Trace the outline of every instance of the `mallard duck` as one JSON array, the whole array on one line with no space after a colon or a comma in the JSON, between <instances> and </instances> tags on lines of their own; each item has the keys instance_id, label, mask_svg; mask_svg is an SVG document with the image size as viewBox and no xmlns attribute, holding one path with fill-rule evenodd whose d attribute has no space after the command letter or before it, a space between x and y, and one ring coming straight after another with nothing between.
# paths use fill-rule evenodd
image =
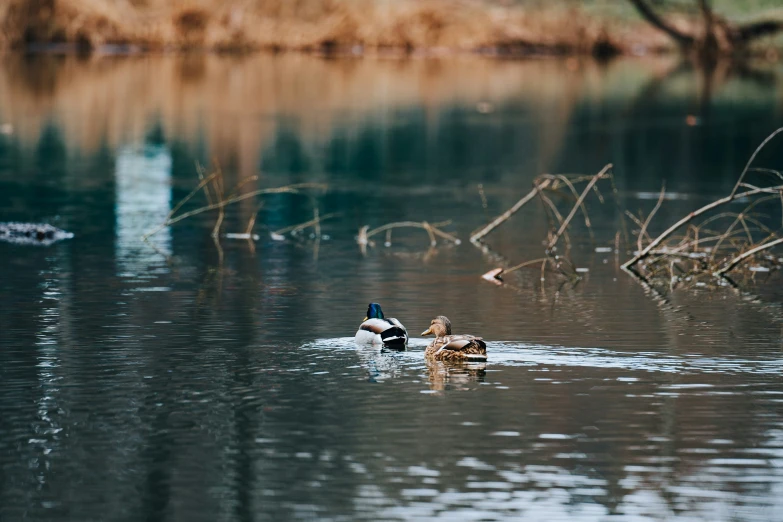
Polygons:
<instances>
[{"instance_id":1,"label":"mallard duck","mask_svg":"<svg viewBox=\"0 0 783 522\"><path fill-rule=\"evenodd\" d=\"M408 340L408 335L404 326L395 318L385 318L380 305L376 303L370 303L367 311L367 315L355 335L355 342L359 344L382 344L386 346L392 346L401 347L407 344Z\"/></svg>"},{"instance_id":2,"label":"mallard duck","mask_svg":"<svg viewBox=\"0 0 783 522\"><path fill-rule=\"evenodd\" d=\"M448 318L444 316L439 316L432 320L429 328L420 335L424 336L433 335L437 337L426 347L425 356L436 360L457 361L487 361L486 345L482 338L469 335L451 335L451 324Z\"/></svg>"}]
</instances>

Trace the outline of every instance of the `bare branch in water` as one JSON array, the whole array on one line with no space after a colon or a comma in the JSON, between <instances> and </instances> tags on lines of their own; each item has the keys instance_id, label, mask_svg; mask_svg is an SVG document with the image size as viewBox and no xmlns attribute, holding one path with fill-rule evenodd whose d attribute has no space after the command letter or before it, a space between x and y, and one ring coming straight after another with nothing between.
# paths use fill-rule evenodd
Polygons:
<instances>
[{"instance_id":1,"label":"bare branch in water","mask_svg":"<svg viewBox=\"0 0 783 522\"><path fill-rule=\"evenodd\" d=\"M612 168L612 164L607 164L604 168L591 179L585 188L571 211L562 224L560 228L555 235L549 242L547 249L550 249L555 246L560 237L566 229L587 195L598 180L604 178L608 172Z\"/></svg>"},{"instance_id":2,"label":"bare branch in water","mask_svg":"<svg viewBox=\"0 0 783 522\"><path fill-rule=\"evenodd\" d=\"M742 184L745 177L749 170L751 165L758 154L772 139L783 131L783 127L776 130L767 137L756 149L751 156L739 178L731 192L730 197L734 196L739 188Z\"/></svg>"},{"instance_id":3,"label":"bare branch in water","mask_svg":"<svg viewBox=\"0 0 783 522\"><path fill-rule=\"evenodd\" d=\"M756 272L769 272L775 269L783 269L783 258L769 254L770 250L783 244L783 229L771 224L770 206L779 204L783 213L783 172L771 169L750 167L758 154L774 137L783 132L783 127L767 137L751 156L730 194L687 214L653 239L647 232L664 201L667 188L663 185L654 207L646 217L638 217L618 206L619 213L627 215L638 227L637 250L621 267L643 283L644 288L658 295L655 284L671 292L685 285L710 286L715 288L726 285L715 278L727 279L729 272L752 259L756 263L742 272L747 277L755 277ZM490 232L536 195L540 198L549 219L550 228L545 257L523 262L509 268L494 268L481 276L487 281L506 284L501 277L521 268L540 264L542 281L548 265L554 273L559 273L573 281L579 279L579 272L587 270L576 268L569 258L571 250L568 234L576 214L581 210L587 229L592 230L585 200L590 191L596 191L602 203L596 184L605 177L611 180L616 202L617 192L608 165L596 175L584 178L569 176L545 174L536 178L535 188L514 206L471 237L477 247L484 249L485 245L477 241ZM552 191L577 199L564 218L553 200L547 194ZM764 180L773 182L768 186L748 182L748 173L759 173ZM566 241L566 256L554 256L554 249L561 237ZM726 207L730 203L748 200L740 213ZM615 236L616 261L619 265L620 231ZM576 183L588 181L577 196ZM718 227L726 221L727 228ZM622 218L623 228L627 222Z\"/></svg>"},{"instance_id":4,"label":"bare branch in water","mask_svg":"<svg viewBox=\"0 0 783 522\"><path fill-rule=\"evenodd\" d=\"M762 244L734 258L724 267L719 270L715 273L718 276L722 276L733 269L739 264L750 257L762 251L767 250L783 243L783 237L775 240Z\"/></svg>"},{"instance_id":5,"label":"bare branch in water","mask_svg":"<svg viewBox=\"0 0 783 522\"><path fill-rule=\"evenodd\" d=\"M295 232L306 228L312 226L316 227L316 236L320 235L320 223L335 216L339 215L339 213L331 213L319 216L317 210L314 210L315 217L312 219L305 222L280 229L272 232L275 235L283 235L290 232Z\"/></svg>"},{"instance_id":6,"label":"bare branch in water","mask_svg":"<svg viewBox=\"0 0 783 522\"><path fill-rule=\"evenodd\" d=\"M554 203L543 191L538 193L540 200L544 203L547 214L550 219L550 226L554 229L554 225L549 212L557 219L558 224L560 227L564 223L564 219ZM566 250L570 251L571 246L570 237L566 231L563 236L566 244ZM549 232L550 241L554 234L554 230Z\"/></svg>"},{"instance_id":7,"label":"bare branch in water","mask_svg":"<svg viewBox=\"0 0 783 522\"><path fill-rule=\"evenodd\" d=\"M525 261L509 268L495 268L482 275L483 279L497 284L504 283L501 277L524 267L540 264L542 282L549 264L553 272L561 274L573 283L581 279L577 269L567 256L553 255L554 248L561 237L566 241L566 253L570 252L571 246L568 229L577 212L581 210L592 239L592 226L585 201L590 192L595 192L601 204L605 200L595 184L602 179L612 179L609 171L613 165L609 164L595 175L585 176L572 176L545 174L538 176L534 182L534 189L503 214L471 236L472 243L483 251L487 246L479 241L501 224L507 220L525 204L537 195L541 199L550 222L546 251L546 257ZM568 196L560 191L561 187L566 187L575 200L567 217L563 217L557 206L546 193L551 191ZM579 193L575 184L586 182L585 186ZM613 194L617 194L612 182Z\"/></svg>"},{"instance_id":8,"label":"bare branch in water","mask_svg":"<svg viewBox=\"0 0 783 522\"><path fill-rule=\"evenodd\" d=\"M753 196L759 194L768 193L772 190L768 188L759 188L728 196L713 202L697 210L690 213L671 226L631 259L622 265L625 268L629 268L648 256L650 252L654 249L681 227L695 218L723 205L740 198Z\"/></svg>"},{"instance_id":9,"label":"bare branch in water","mask_svg":"<svg viewBox=\"0 0 783 522\"><path fill-rule=\"evenodd\" d=\"M369 238L368 240L367 232L370 226L364 226L360 228L359 233L357 237L357 242L360 246L360 248L362 255L366 255L366 249L369 243Z\"/></svg>"},{"instance_id":10,"label":"bare branch in water","mask_svg":"<svg viewBox=\"0 0 783 522\"><path fill-rule=\"evenodd\" d=\"M503 281L501 277L521 268L542 262L546 262L549 258L545 257L543 258L539 258L524 262L507 269L499 268L493 269L482 275L482 278L491 282Z\"/></svg>"},{"instance_id":11,"label":"bare branch in water","mask_svg":"<svg viewBox=\"0 0 783 522\"><path fill-rule=\"evenodd\" d=\"M222 173L219 169L208 176L204 176L203 168L197 164L197 170L200 180L196 188L178 203L167 216L163 223L144 235L142 239L147 239L161 230L178 222L193 216L213 210L220 210L218 221L213 229L213 236L219 230L223 220L225 207L237 202L263 195L287 193L296 194L301 194L303 189L311 189L326 190L327 185L319 183L305 183L293 184L280 187L256 190L242 194L223 198L223 186ZM176 212L200 190L204 190L208 205L186 212L175 217ZM209 188L210 183L214 184L213 191L215 192L214 197ZM247 180L253 178L249 178L237 185L237 191Z\"/></svg>"},{"instance_id":12,"label":"bare branch in water","mask_svg":"<svg viewBox=\"0 0 783 522\"><path fill-rule=\"evenodd\" d=\"M390 223L370 230L368 226L364 226L359 229L359 233L357 237L357 241L363 254L365 254L367 246L373 246L369 238L382 232L386 232L396 228L419 228L423 229L427 232L430 239L430 245L434 247L437 243L436 236L440 237L456 245L461 243L460 239L446 232L442 231L439 227L448 225L452 222L450 220L445 222L435 223L406 221Z\"/></svg>"},{"instance_id":13,"label":"bare branch in water","mask_svg":"<svg viewBox=\"0 0 783 522\"><path fill-rule=\"evenodd\" d=\"M224 192L223 173L219 166L216 166L216 171L218 174L213 181L214 189L218 202L222 202L224 198ZM218 217L212 232L212 237L217 239L225 216L225 209L222 205L218 210Z\"/></svg>"},{"instance_id":14,"label":"bare branch in water","mask_svg":"<svg viewBox=\"0 0 783 522\"><path fill-rule=\"evenodd\" d=\"M655 206L643 224L637 241L638 249L641 250L642 248L642 240L646 233L648 226L652 219L659 209L661 205L665 195L665 182L664 182L661 189L660 195Z\"/></svg>"},{"instance_id":15,"label":"bare branch in water","mask_svg":"<svg viewBox=\"0 0 783 522\"><path fill-rule=\"evenodd\" d=\"M539 176L539 178L550 178L555 180L555 184L551 187L554 189L558 187L557 183L561 182L567 186L576 200L578 200L580 195L574 184L585 180L589 181L592 177L592 176L585 178L584 177L571 180L565 175L560 174L552 176L548 175ZM586 226L592 237L592 228L587 209L583 201L579 206L583 214ZM603 199L600 193L594 185L597 195L602 204L603 203Z\"/></svg>"},{"instance_id":16,"label":"bare branch in water","mask_svg":"<svg viewBox=\"0 0 783 522\"><path fill-rule=\"evenodd\" d=\"M430 225L425 221L422 224L427 232L429 236L430 240L430 246L434 247L437 243L434 232L433 227Z\"/></svg>"},{"instance_id":17,"label":"bare branch in water","mask_svg":"<svg viewBox=\"0 0 783 522\"><path fill-rule=\"evenodd\" d=\"M551 184L551 180L544 180L539 184L535 184L534 189L524 196L505 212L497 217L491 222L478 231L474 231L471 235L470 241L475 243L480 240L500 225L506 221L537 195L542 190L546 188Z\"/></svg>"},{"instance_id":18,"label":"bare branch in water","mask_svg":"<svg viewBox=\"0 0 783 522\"><path fill-rule=\"evenodd\" d=\"M250 235L252 231L259 212L263 206L263 202L258 204L258 205L248 221L247 228L246 226L245 234Z\"/></svg>"}]
</instances>

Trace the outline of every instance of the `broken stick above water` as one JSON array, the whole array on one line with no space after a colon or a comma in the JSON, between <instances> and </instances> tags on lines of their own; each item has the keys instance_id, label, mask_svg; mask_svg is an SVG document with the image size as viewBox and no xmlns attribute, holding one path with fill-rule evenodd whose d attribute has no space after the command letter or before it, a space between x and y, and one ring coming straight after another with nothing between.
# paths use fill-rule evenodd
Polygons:
<instances>
[{"instance_id":1,"label":"broken stick above water","mask_svg":"<svg viewBox=\"0 0 783 522\"><path fill-rule=\"evenodd\" d=\"M592 177L575 204L566 219L562 222L560 227L554 236L550 240L547 247L547 250L551 250L565 231L579 208L581 207L584 200L590 191L595 185L597 181L606 177L613 165L610 163L605 165L602 170Z\"/></svg>"},{"instance_id":2,"label":"broken stick above water","mask_svg":"<svg viewBox=\"0 0 783 522\"><path fill-rule=\"evenodd\" d=\"M551 184L551 180L547 179L539 183L535 184L535 187L504 213L500 215L494 220L481 229L472 234L470 240L475 243L479 241L512 216L527 203L531 200L542 190L546 188Z\"/></svg>"}]
</instances>

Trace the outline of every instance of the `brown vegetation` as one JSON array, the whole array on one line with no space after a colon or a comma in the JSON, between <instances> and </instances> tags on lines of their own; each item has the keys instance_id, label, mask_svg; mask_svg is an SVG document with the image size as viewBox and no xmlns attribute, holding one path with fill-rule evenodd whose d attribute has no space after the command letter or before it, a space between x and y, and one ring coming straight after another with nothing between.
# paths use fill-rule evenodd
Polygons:
<instances>
[{"instance_id":1,"label":"brown vegetation","mask_svg":"<svg viewBox=\"0 0 783 522\"><path fill-rule=\"evenodd\" d=\"M104 0L9 0L0 6L0 48L19 48L33 44L74 46L87 50L120 46L124 49L200 49L241 51L258 49L356 53L390 50L409 52L426 49L430 52L465 50L499 53L564 52L607 54L629 50L632 45L641 45L649 49L660 48L667 44L666 38L641 22L631 24L594 18L577 7L556 6L527 8L502 6L483 0L238 0L224 2L217 0L131 0L111 2Z\"/></svg>"}]
</instances>

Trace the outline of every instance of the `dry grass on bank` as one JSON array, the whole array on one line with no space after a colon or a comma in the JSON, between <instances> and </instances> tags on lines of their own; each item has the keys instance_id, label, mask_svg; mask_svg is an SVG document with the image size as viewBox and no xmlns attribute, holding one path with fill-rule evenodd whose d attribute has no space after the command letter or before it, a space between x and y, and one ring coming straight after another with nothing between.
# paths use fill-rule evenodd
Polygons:
<instances>
[{"instance_id":1,"label":"dry grass on bank","mask_svg":"<svg viewBox=\"0 0 783 522\"><path fill-rule=\"evenodd\" d=\"M65 44L91 49L114 45L137 47L143 49L198 49L242 51L255 49L365 52L377 50L487 51L515 53L540 52L560 52L607 53L630 50L634 45L656 50L669 44L664 38L642 23L631 24L593 17L579 7L555 6L530 8L506 7L483 0L69 0L8 0L0 5L0 48L18 48L33 44Z\"/></svg>"}]
</instances>

